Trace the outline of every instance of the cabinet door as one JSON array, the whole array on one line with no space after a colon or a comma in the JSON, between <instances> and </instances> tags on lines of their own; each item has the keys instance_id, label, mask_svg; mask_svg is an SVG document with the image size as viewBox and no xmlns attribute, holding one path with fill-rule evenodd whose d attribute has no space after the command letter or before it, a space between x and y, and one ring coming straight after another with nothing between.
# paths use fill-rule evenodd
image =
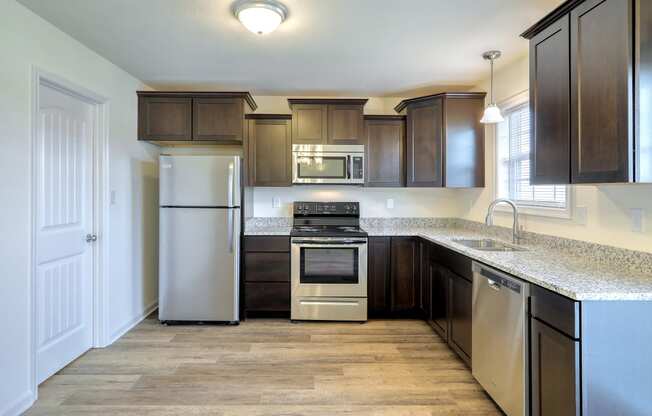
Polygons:
<instances>
[{"instance_id":1,"label":"cabinet door","mask_svg":"<svg viewBox=\"0 0 652 416\"><path fill-rule=\"evenodd\" d=\"M536 319L531 318L530 360L531 372L532 416L563 416L580 415L580 395L579 342L569 338Z\"/></svg>"},{"instance_id":2,"label":"cabinet door","mask_svg":"<svg viewBox=\"0 0 652 416\"><path fill-rule=\"evenodd\" d=\"M327 122L328 114L327 105L315 104L296 104L292 106L292 140L293 144L325 144L327 140Z\"/></svg>"},{"instance_id":3,"label":"cabinet door","mask_svg":"<svg viewBox=\"0 0 652 416\"><path fill-rule=\"evenodd\" d=\"M363 109L362 105L328 105L328 144L338 144L349 145L354 144L358 145L365 144L364 128Z\"/></svg>"},{"instance_id":4,"label":"cabinet door","mask_svg":"<svg viewBox=\"0 0 652 416\"><path fill-rule=\"evenodd\" d=\"M429 252L430 250L430 244L425 241L419 241L419 253L420 257L419 262L419 278L420 282L419 287L419 307L421 315L427 320L430 320L431 306L431 290L429 266L430 260Z\"/></svg>"},{"instance_id":5,"label":"cabinet door","mask_svg":"<svg viewBox=\"0 0 652 416\"><path fill-rule=\"evenodd\" d=\"M370 316L386 316L389 312L389 299L388 299L390 279L390 237L369 237L368 248L368 311Z\"/></svg>"},{"instance_id":6,"label":"cabinet door","mask_svg":"<svg viewBox=\"0 0 652 416\"><path fill-rule=\"evenodd\" d=\"M248 142L249 150L249 159L248 163L250 182L251 186L290 186L292 181L291 172L291 129L290 120L270 119L260 119L258 120L249 120L249 138Z\"/></svg>"},{"instance_id":7,"label":"cabinet door","mask_svg":"<svg viewBox=\"0 0 652 416\"><path fill-rule=\"evenodd\" d=\"M139 140L184 141L191 140L191 126L192 100L188 98L160 97L151 96L139 97L138 136Z\"/></svg>"},{"instance_id":8,"label":"cabinet door","mask_svg":"<svg viewBox=\"0 0 652 416\"><path fill-rule=\"evenodd\" d=\"M417 286L418 256L418 249L417 240L412 237L391 237L391 308L392 312L414 312L417 306L416 293Z\"/></svg>"},{"instance_id":9,"label":"cabinet door","mask_svg":"<svg viewBox=\"0 0 652 416\"><path fill-rule=\"evenodd\" d=\"M435 263L431 262L429 267L431 291L431 318L430 322L432 327L444 340L448 340L449 324L449 279L446 270Z\"/></svg>"},{"instance_id":10,"label":"cabinet door","mask_svg":"<svg viewBox=\"0 0 652 416\"><path fill-rule=\"evenodd\" d=\"M570 184L570 83L569 79L570 69L569 33L570 17L565 16L530 40L530 69L531 175L531 184Z\"/></svg>"},{"instance_id":11,"label":"cabinet door","mask_svg":"<svg viewBox=\"0 0 652 416\"><path fill-rule=\"evenodd\" d=\"M366 162L365 185L371 187L401 187L405 185L405 125L403 120L367 120L365 124L366 146Z\"/></svg>"},{"instance_id":12,"label":"cabinet door","mask_svg":"<svg viewBox=\"0 0 652 416\"><path fill-rule=\"evenodd\" d=\"M442 172L443 108L442 99L435 99L429 102L412 104L408 106L407 115L407 187L443 187Z\"/></svg>"},{"instance_id":13,"label":"cabinet door","mask_svg":"<svg viewBox=\"0 0 652 416\"><path fill-rule=\"evenodd\" d=\"M445 155L444 159L445 171L443 179L444 187L455 188L485 187L485 126L480 122L484 108L484 98L468 98L446 98L444 108L445 139L444 144Z\"/></svg>"},{"instance_id":14,"label":"cabinet door","mask_svg":"<svg viewBox=\"0 0 652 416\"><path fill-rule=\"evenodd\" d=\"M449 342L454 350L470 365L471 361L472 343L472 306L473 286L471 282L460 276L451 272L449 273L450 297L450 325Z\"/></svg>"},{"instance_id":15,"label":"cabinet door","mask_svg":"<svg viewBox=\"0 0 652 416\"><path fill-rule=\"evenodd\" d=\"M235 142L242 142L244 126L244 104L242 99L238 98L195 98L193 101L193 140L197 140Z\"/></svg>"},{"instance_id":16,"label":"cabinet door","mask_svg":"<svg viewBox=\"0 0 652 416\"><path fill-rule=\"evenodd\" d=\"M630 152L633 148L632 110L633 102L633 2L629 0L587 0L571 11L571 125L572 183L626 182L633 179L632 158Z\"/></svg>"}]
</instances>

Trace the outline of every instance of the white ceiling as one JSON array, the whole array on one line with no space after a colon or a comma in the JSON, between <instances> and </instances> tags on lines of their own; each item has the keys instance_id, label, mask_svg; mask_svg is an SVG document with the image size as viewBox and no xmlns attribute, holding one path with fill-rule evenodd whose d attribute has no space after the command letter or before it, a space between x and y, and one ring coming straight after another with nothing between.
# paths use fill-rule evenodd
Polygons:
<instances>
[{"instance_id":1,"label":"white ceiling","mask_svg":"<svg viewBox=\"0 0 652 416\"><path fill-rule=\"evenodd\" d=\"M504 52L497 68L520 57L527 51L528 42L518 37L520 33L559 4L560 0L284 0L290 15L276 32L260 37L247 31L231 14L231 0L18 0L35 12L141 80L155 88L205 88L231 90L248 90L257 95L336 95L405 96L445 89L453 90L471 86L488 75L488 65L480 58L483 51L497 48Z\"/></svg>"}]
</instances>

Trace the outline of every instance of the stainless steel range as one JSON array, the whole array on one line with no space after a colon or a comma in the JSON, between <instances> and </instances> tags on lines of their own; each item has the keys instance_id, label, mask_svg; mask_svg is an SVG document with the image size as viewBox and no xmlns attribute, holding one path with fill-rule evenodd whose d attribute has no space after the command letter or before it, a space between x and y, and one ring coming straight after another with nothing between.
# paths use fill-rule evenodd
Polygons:
<instances>
[{"instance_id":1,"label":"stainless steel range","mask_svg":"<svg viewBox=\"0 0 652 416\"><path fill-rule=\"evenodd\" d=\"M291 320L367 321L367 233L359 227L359 202L294 202L294 224L291 233L291 295L292 299L291 312Z\"/></svg>"}]
</instances>

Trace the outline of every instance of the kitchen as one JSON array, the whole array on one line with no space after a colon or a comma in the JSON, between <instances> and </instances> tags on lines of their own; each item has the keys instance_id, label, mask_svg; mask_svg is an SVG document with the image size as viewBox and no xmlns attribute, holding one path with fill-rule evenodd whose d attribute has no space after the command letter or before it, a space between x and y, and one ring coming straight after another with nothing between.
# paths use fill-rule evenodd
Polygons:
<instances>
[{"instance_id":1,"label":"kitchen","mask_svg":"<svg viewBox=\"0 0 652 416\"><path fill-rule=\"evenodd\" d=\"M269 27L251 28L245 12L252 2L201 1L193 8L176 1L156 9L148 27L138 23L153 10L151 2L139 4L63 1L58 9L48 2L11 0L2 5L3 43L15 58L3 69L7 95L0 114L9 134L3 161L5 205L3 251L7 277L0 287L2 312L17 319L4 322L0 414L95 414L100 412L170 414L642 414L652 413L647 348L652 328L645 318L652 308L651 149L647 115L652 9L640 0L509 1L509 8L464 1L455 9L420 1L404 9L383 1L383 7L305 2L262 2L277 20ZM353 49L368 45L365 79L329 69L321 59L339 59L352 70L366 58L337 50L343 39L326 36L337 15ZM398 24L381 34L373 30L351 37L349 24L363 19L370 29L397 13L421 21L444 15L442 27ZM201 60L188 45L191 39L205 51L218 31L227 41ZM419 43L416 36L441 36L456 30L457 42ZM476 24L476 32L462 34L453 22L462 17ZM214 57L243 60L241 69L229 68ZM61 107L73 127L58 130ZM402 44L413 54L409 59L396 48ZM437 61L438 52L451 55L444 64ZM177 19L193 26L169 28ZM324 50L302 50L317 41ZM79 276L89 277L92 284L77 284ZM75 146L87 136L93 146Z\"/></svg>"}]
</instances>

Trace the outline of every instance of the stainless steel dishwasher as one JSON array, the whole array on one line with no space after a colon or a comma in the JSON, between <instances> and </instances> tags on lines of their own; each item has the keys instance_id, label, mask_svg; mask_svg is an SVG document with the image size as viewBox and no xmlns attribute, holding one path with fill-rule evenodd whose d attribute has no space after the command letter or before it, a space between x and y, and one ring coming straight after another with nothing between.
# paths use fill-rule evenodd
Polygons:
<instances>
[{"instance_id":1,"label":"stainless steel dishwasher","mask_svg":"<svg viewBox=\"0 0 652 416\"><path fill-rule=\"evenodd\" d=\"M527 303L529 295L529 284L490 267L473 262L472 358L472 373L476 379L508 416L522 416L528 412L529 402L527 383L528 355L528 332Z\"/></svg>"}]
</instances>

